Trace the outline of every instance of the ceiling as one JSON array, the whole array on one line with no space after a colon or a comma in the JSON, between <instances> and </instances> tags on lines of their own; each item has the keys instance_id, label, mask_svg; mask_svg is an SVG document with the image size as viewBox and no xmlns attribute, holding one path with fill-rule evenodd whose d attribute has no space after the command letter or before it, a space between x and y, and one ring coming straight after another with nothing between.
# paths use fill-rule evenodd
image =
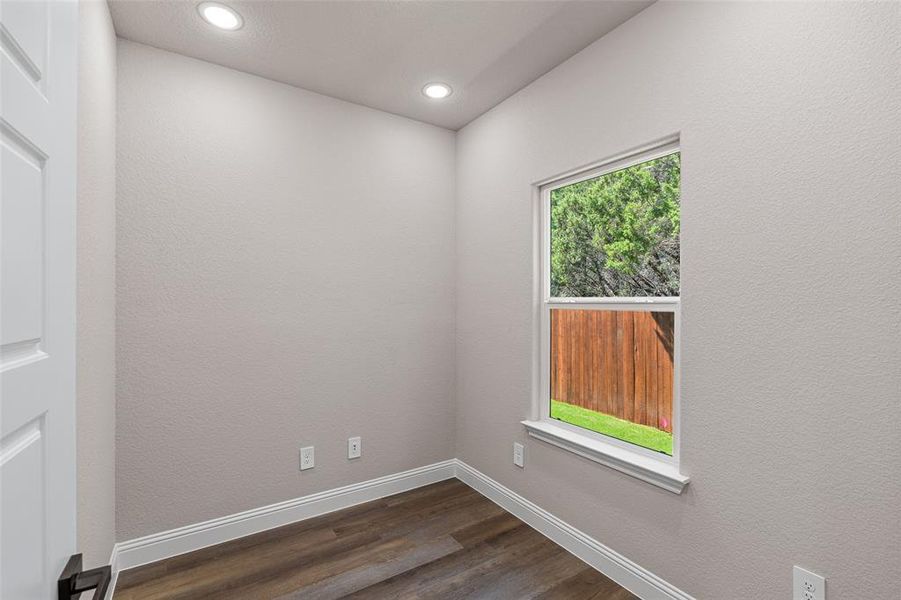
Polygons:
<instances>
[{"instance_id":1,"label":"ceiling","mask_svg":"<svg viewBox=\"0 0 901 600\"><path fill-rule=\"evenodd\" d=\"M320 93L455 130L480 115L653 3L645 0L493 0L421 1L417 0L343 1L222 0L244 16L244 28L231 32L219 30L202 21L196 10L196 2L188 0L111 0L110 5L117 34L123 38L244 71ZM453 95L441 101L429 100L420 93L425 84L432 81L446 82L453 87Z\"/></svg>"}]
</instances>

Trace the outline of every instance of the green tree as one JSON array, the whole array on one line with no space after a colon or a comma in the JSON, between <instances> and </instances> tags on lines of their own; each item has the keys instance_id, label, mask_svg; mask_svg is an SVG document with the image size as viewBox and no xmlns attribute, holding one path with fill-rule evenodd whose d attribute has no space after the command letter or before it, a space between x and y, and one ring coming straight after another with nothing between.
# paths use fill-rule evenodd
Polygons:
<instances>
[{"instance_id":1,"label":"green tree","mask_svg":"<svg viewBox=\"0 0 901 600\"><path fill-rule=\"evenodd\" d=\"M558 297L679 296L680 166L680 154L675 153L600 176L596 178L562 187L551 192L551 294Z\"/></svg>"}]
</instances>

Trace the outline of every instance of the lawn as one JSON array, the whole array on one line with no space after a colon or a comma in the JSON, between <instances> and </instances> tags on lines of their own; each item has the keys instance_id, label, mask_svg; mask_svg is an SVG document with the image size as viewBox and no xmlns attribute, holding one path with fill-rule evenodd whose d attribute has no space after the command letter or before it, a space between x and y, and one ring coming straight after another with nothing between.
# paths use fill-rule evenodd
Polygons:
<instances>
[{"instance_id":1,"label":"lawn","mask_svg":"<svg viewBox=\"0 0 901 600\"><path fill-rule=\"evenodd\" d=\"M551 400L551 417L556 419L659 452L672 456L672 434L655 428L634 423L605 414L555 400Z\"/></svg>"}]
</instances>

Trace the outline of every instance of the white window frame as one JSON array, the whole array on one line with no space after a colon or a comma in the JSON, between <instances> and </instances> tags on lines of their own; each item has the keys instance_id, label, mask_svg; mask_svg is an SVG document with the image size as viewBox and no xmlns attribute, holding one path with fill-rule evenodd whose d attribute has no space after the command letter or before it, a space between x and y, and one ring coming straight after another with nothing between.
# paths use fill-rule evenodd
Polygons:
<instances>
[{"instance_id":1,"label":"white window frame","mask_svg":"<svg viewBox=\"0 0 901 600\"><path fill-rule=\"evenodd\" d=\"M586 298L550 297L550 260L551 192L556 189L616 171L680 151L679 138L670 138L606 160L589 167L535 184L539 206L537 223L538 263L538 333L536 389L534 395L533 419L523 422L531 436L677 493L681 493L689 479L679 471L680 433L680 378L681 314L679 297L598 297ZM669 456L631 443L554 419L550 418L550 316L553 309L572 310L642 311L672 312L674 316L673 413L672 417L673 455Z\"/></svg>"}]
</instances>

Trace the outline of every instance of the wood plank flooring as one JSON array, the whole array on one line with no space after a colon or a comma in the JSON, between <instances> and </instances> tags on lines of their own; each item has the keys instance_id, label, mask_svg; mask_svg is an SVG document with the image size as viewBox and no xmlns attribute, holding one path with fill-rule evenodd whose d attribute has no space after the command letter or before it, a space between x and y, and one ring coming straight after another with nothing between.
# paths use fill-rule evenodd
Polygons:
<instances>
[{"instance_id":1,"label":"wood plank flooring","mask_svg":"<svg viewBox=\"0 0 901 600\"><path fill-rule=\"evenodd\" d=\"M114 600L251 599L291 600L300 599L434 599L639 600L631 594L464 484L454 479L155 563L120 573Z\"/></svg>"}]
</instances>

